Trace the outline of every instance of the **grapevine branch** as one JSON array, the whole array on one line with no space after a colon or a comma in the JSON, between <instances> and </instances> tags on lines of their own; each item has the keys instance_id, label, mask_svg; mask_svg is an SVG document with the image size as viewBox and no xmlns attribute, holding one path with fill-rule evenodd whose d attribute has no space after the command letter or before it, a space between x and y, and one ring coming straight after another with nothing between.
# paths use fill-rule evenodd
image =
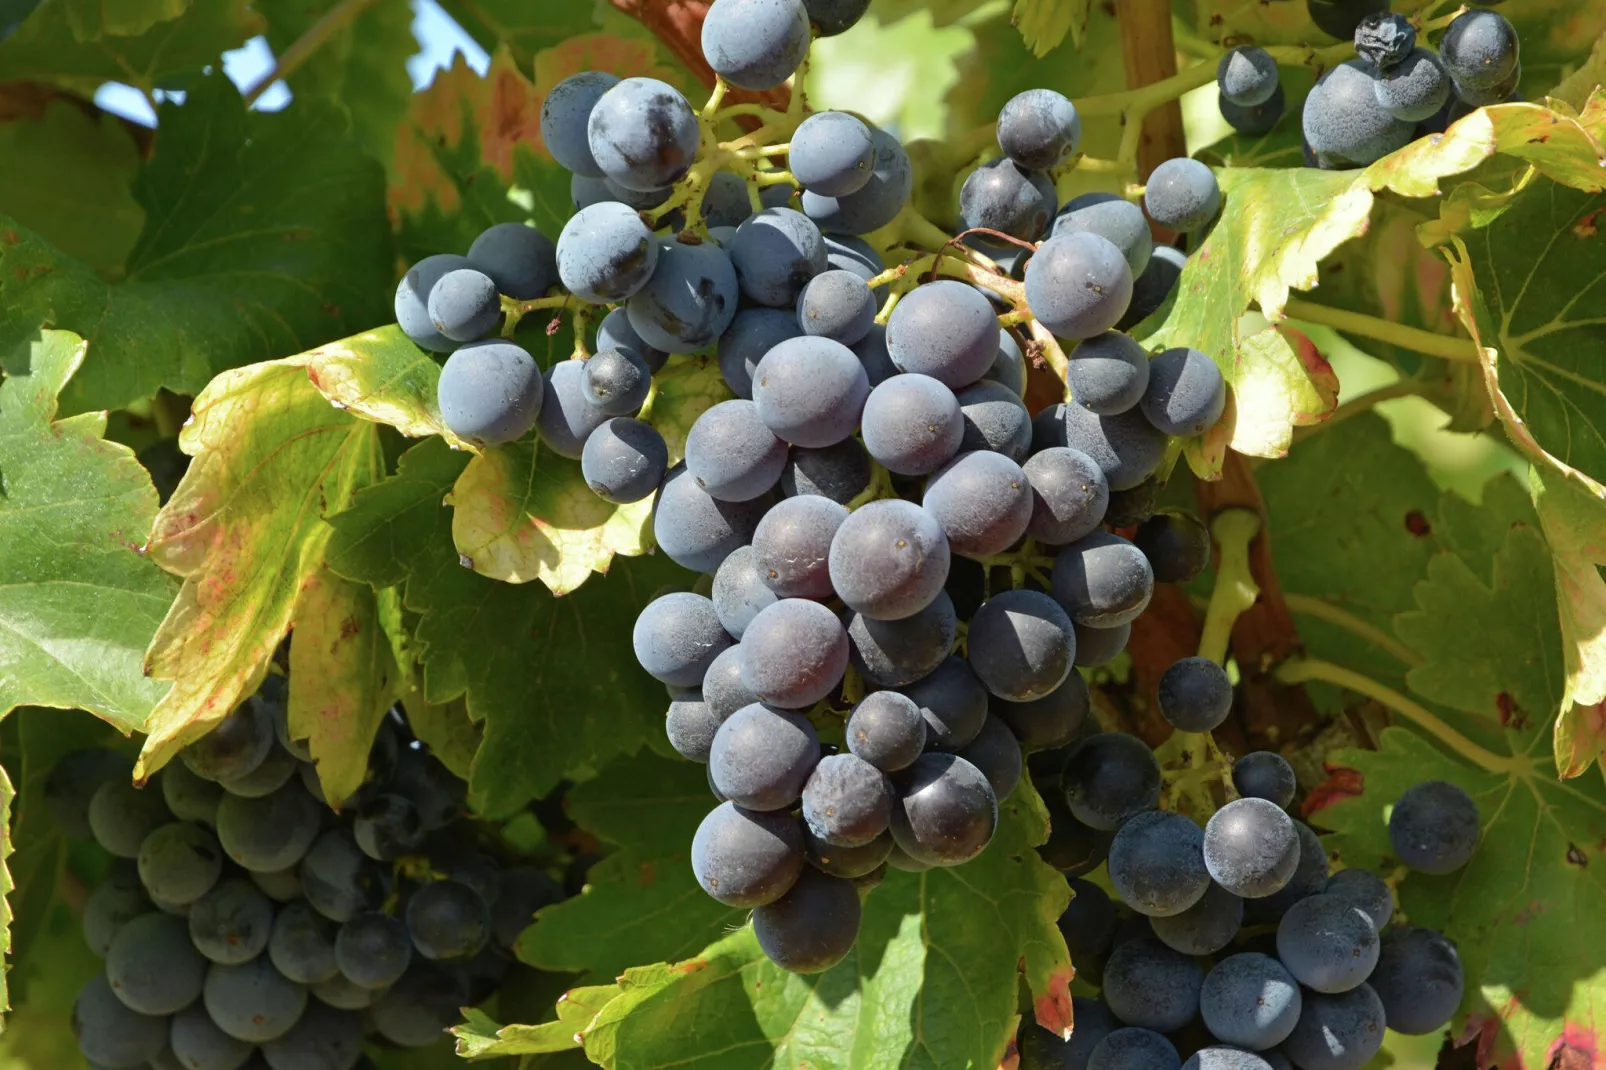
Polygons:
<instances>
[{"instance_id":1,"label":"grapevine branch","mask_svg":"<svg viewBox=\"0 0 1606 1070\"><path fill-rule=\"evenodd\" d=\"M1397 345L1403 348L1454 362L1477 363L1480 359L1477 345L1470 339L1453 337L1392 322L1373 316L1317 304L1299 299L1289 299L1285 305L1285 312L1290 317L1344 332Z\"/></svg>"}]
</instances>

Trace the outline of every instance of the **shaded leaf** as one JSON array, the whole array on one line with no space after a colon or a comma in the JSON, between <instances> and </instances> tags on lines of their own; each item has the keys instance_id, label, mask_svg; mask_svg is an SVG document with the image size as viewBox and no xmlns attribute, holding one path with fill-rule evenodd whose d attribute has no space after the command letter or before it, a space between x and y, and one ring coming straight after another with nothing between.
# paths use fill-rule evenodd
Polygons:
<instances>
[{"instance_id":1,"label":"shaded leaf","mask_svg":"<svg viewBox=\"0 0 1606 1070\"><path fill-rule=\"evenodd\" d=\"M473 761L483 738L482 729L470 721L464 701L459 698L441 706L424 701L420 689L415 698L409 694L406 706L408 724L414 735L457 777L466 782L471 775Z\"/></svg>"},{"instance_id":2,"label":"shaded leaf","mask_svg":"<svg viewBox=\"0 0 1606 1070\"><path fill-rule=\"evenodd\" d=\"M192 0L59 0L75 36L81 41L94 41L107 36L138 36L161 22L180 17L190 7Z\"/></svg>"},{"instance_id":3,"label":"shaded leaf","mask_svg":"<svg viewBox=\"0 0 1606 1070\"><path fill-rule=\"evenodd\" d=\"M444 0L441 6L490 53L505 47L522 67L528 67L536 54L592 29L595 24L593 9L587 4L532 4L519 0Z\"/></svg>"},{"instance_id":4,"label":"shaded leaf","mask_svg":"<svg viewBox=\"0 0 1606 1070\"><path fill-rule=\"evenodd\" d=\"M1556 764L1565 778L1577 775L1606 753L1606 583L1599 569L1606 564L1606 547L1602 541L1606 526L1606 504L1564 475L1536 467L1532 473L1539 521L1552 554L1566 674L1566 691L1555 730Z\"/></svg>"},{"instance_id":5,"label":"shaded leaf","mask_svg":"<svg viewBox=\"0 0 1606 1070\"><path fill-rule=\"evenodd\" d=\"M5 377L0 384L0 645L0 716L20 704L87 709L126 732L142 729L167 686L142 676L141 656L173 598L177 586L140 552L159 500L151 479L126 446L102 440L107 420L103 412L55 421L58 394L82 365L87 345L69 332L49 331L7 353Z\"/></svg>"},{"instance_id":6,"label":"shaded leaf","mask_svg":"<svg viewBox=\"0 0 1606 1070\"><path fill-rule=\"evenodd\" d=\"M1020 31L1023 40L1034 56L1041 58L1057 47L1069 32L1074 47L1080 48L1082 38L1085 33L1091 0L1015 0L1012 20Z\"/></svg>"}]
</instances>

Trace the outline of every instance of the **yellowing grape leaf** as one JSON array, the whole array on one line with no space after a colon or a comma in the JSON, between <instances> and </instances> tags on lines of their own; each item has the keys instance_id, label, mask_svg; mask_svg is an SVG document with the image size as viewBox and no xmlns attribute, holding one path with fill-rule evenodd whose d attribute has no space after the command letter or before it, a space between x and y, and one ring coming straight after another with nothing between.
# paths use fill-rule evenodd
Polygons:
<instances>
[{"instance_id":1,"label":"yellowing grape leaf","mask_svg":"<svg viewBox=\"0 0 1606 1070\"><path fill-rule=\"evenodd\" d=\"M439 434L459 449L467 446L450 432L439 414L436 392L442 366L429 354L407 339L394 323L381 328L320 346L306 353L308 376L319 391L331 402L367 420L388 424L410 438Z\"/></svg>"},{"instance_id":2,"label":"yellowing grape leaf","mask_svg":"<svg viewBox=\"0 0 1606 1070\"><path fill-rule=\"evenodd\" d=\"M1566 672L1566 689L1554 739L1557 764L1564 778L1578 775L1606 754L1606 581L1599 570L1606 565L1606 504L1564 474L1536 466L1531 473L1539 521L1552 554Z\"/></svg>"},{"instance_id":3,"label":"yellowing grape leaf","mask_svg":"<svg viewBox=\"0 0 1606 1070\"><path fill-rule=\"evenodd\" d=\"M47 331L5 354L6 375L0 385L0 717L19 704L88 709L127 733L141 729L168 685L143 677L141 656L173 598L177 586L140 551L159 500L150 478L126 446L105 441L106 414L92 413L57 421L57 396L83 363L87 344L69 332Z\"/></svg>"}]
</instances>

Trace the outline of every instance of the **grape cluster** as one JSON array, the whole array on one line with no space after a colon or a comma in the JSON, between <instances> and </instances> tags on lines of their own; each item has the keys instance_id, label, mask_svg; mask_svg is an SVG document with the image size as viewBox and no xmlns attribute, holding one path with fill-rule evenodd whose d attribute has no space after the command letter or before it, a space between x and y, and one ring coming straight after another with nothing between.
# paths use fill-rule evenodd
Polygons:
<instances>
[{"instance_id":1,"label":"grape cluster","mask_svg":"<svg viewBox=\"0 0 1606 1070\"><path fill-rule=\"evenodd\" d=\"M1366 166L1423 135L1438 132L1477 107L1514 99L1521 76L1518 35L1510 22L1492 9L1471 9L1457 16L1446 29L1436 51L1419 42L1416 27L1404 16L1388 12L1387 0L1308 0L1310 14L1319 27L1336 37L1353 38L1357 55L1322 75L1303 103L1302 126L1306 164L1330 170ZM1239 133L1258 135L1268 132L1283 114L1285 102L1274 59L1264 49L1243 45L1222 56L1217 71L1220 112Z\"/></svg>"},{"instance_id":2,"label":"grape cluster","mask_svg":"<svg viewBox=\"0 0 1606 1070\"><path fill-rule=\"evenodd\" d=\"M512 944L539 908L563 898L563 889L538 867L515 864L498 837L463 817L464 785L409 737L399 716L385 718L370 758L370 777L338 818L325 802L309 753L287 733L282 677L270 681L142 788L132 785L129 759L108 749L79 750L62 758L46 780L46 803L65 834L93 840L113 856L108 874L88 898L82 917L84 938L106 967L77 996L72 1023L83 1054L95 1068L348 1070L364 1064L364 1044L419 1048L440 1040L463 1006L478 1004L499 988L512 963Z\"/></svg>"},{"instance_id":3,"label":"grape cluster","mask_svg":"<svg viewBox=\"0 0 1606 1070\"><path fill-rule=\"evenodd\" d=\"M1034 754L1030 765L1050 807L1054 831L1042 857L1072 877L1073 900L1059 923L1081 978L1099 987L1099 996L1074 998L1075 1029L1069 1042L1033 1024L1019 1035L1020 1070L1359 1070L1377 1053L1386 1028L1417 1036L1442 1030L1462 1001L1464 975L1456 946L1437 931L1396 921L1391 887L1372 871L1350 868L1329 875L1328 857L1315 831L1285 812L1297 792L1294 772L1277 753L1246 753L1231 768L1236 798L1215 812L1203 829L1187 816L1156 809L1162 774L1150 751L1132 736L1095 732L1065 749ZM1459 787L1436 781L1416 785L1399 797L1388 828L1396 856L1412 869L1434 874L1453 872L1469 860L1480 836L1476 805ZM1160 711L1177 728L1195 732L1220 723L1232 701L1225 673L1204 659L1184 659L1167 671L1159 689ZM1098 883L1082 878L1103 866L1123 910Z\"/></svg>"}]
</instances>

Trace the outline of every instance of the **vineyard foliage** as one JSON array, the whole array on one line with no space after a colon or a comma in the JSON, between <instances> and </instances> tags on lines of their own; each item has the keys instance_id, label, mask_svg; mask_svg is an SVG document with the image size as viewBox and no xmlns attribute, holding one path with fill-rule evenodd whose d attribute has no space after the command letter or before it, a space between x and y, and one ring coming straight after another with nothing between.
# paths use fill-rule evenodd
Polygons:
<instances>
[{"instance_id":1,"label":"vineyard foliage","mask_svg":"<svg viewBox=\"0 0 1606 1070\"><path fill-rule=\"evenodd\" d=\"M532 1067L992 1067L1009 1064L1022 1023L1070 1029L1075 970L1056 922L1070 898L1064 877L1038 858L1050 814L1028 778L1001 806L995 841L969 866L890 875L866 901L858 947L828 973L796 977L766 961L742 912L701 894L686 849L710 802L703 769L678 758L664 739L665 688L637 667L630 624L650 599L695 578L654 550L650 501L614 506L592 495L574 462L525 441L478 449L449 432L435 402L440 366L394 325L390 297L407 263L465 247L493 222L529 222L555 238L573 209L568 176L542 144L539 116L548 91L582 69L663 79L701 105L711 75L672 5L655 0L443 0L442 9L489 58L480 71L463 56L413 82L413 12L400 0L27 0L0 7L0 793L8 1013L0 1070L80 1066L68 1023L73 993L93 971L73 917L95 875L44 813L43 778L60 755L91 742L123 747L151 776L256 690L288 641L290 732L308 743L329 798L356 791L381 717L401 701L417 734L467 785L474 813L513 829L560 790L587 891L542 910L518 943L522 981L464 1018L452 1050L379 1054L383 1069L500 1058ZM1178 809L1208 808L1218 754L1170 732L1153 709L1157 674L1225 625L1240 697L1222 747L1280 749L1298 771L1305 814L1339 865L1375 867L1394 883L1402 914L1458 942L1468 983L1449 1035L1486 1067L1606 1066L1606 388L1606 6L1575 0L1507 0L1499 9L1524 35L1523 101L1490 106L1359 171L1302 168L1297 110L1261 138L1232 133L1215 112L1214 58L1226 37L1308 49L1317 64L1350 54L1308 23L1304 4L1173 0L1180 81L1148 89L1126 86L1116 6L1077 0L875 0L864 23L815 47L806 79L810 107L848 108L897 130L916 165L913 207L871 241L882 247L955 227L957 194L1004 100L1033 85L1057 88L1081 108L1087 158L1121 159L1124 125L1179 97L1191 154L1216 167L1225 206L1166 306L1133 332L1147 349L1191 345L1215 360L1232 391L1222 422L1183 446L1163 498L1202 512L1246 506L1262 521L1188 588L1159 591L1121 659L1092 673L1097 719L1156 745ZM1476 800L1484 834L1474 862L1449 877L1407 873L1391 855L1386 814L1403 789L1426 778L1458 783ZM650 417L677 462L696 416L731 395L712 355L678 361L659 380ZM261 36L284 65L290 103L273 112L249 105L219 57ZM584 318L538 308L514 335L544 366L573 353ZM154 105L152 128L93 104L103 83L125 83ZM1059 198L1122 185L1109 169L1068 167L1057 173ZM1426 1066L1438 1048L1392 1037L1380 1059ZM1249 583L1259 600L1221 622L1219 586ZM1047 365L1032 371L1037 405L1063 393Z\"/></svg>"}]
</instances>

